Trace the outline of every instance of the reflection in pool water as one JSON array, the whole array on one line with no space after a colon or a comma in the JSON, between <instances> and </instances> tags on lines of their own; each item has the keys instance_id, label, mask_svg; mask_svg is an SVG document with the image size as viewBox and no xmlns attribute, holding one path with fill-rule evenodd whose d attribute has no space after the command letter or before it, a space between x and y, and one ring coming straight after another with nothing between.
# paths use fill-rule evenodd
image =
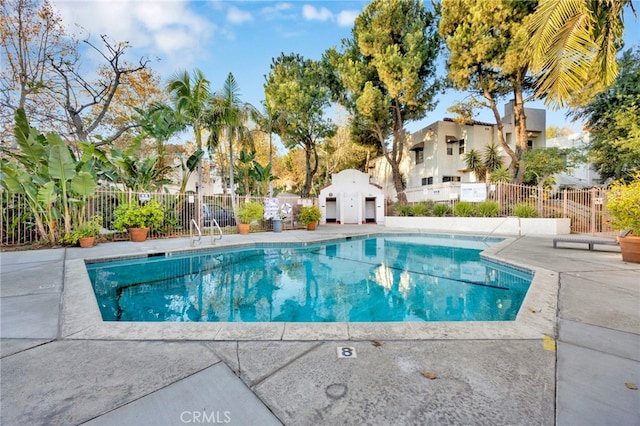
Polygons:
<instances>
[{"instance_id":1,"label":"reflection in pool water","mask_svg":"<svg viewBox=\"0 0 640 426\"><path fill-rule=\"evenodd\" d=\"M104 321L218 321L241 322L343 322L424 321L495 321L514 320L531 281L533 274L481 259L479 253L488 245L478 239L407 235L383 235L307 245L254 246L250 248L216 249L178 254L163 254L155 256L86 264Z\"/></svg>"}]
</instances>

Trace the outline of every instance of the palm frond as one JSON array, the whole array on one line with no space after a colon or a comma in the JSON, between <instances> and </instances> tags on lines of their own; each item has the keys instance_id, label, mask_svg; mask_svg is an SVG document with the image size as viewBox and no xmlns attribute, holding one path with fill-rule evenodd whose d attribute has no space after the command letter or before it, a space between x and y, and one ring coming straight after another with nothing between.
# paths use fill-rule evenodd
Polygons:
<instances>
[{"instance_id":1,"label":"palm frond","mask_svg":"<svg viewBox=\"0 0 640 426\"><path fill-rule=\"evenodd\" d=\"M595 93L613 82L618 75L617 52L621 47L624 33L623 12L625 7L630 5L635 14L631 0L601 0L597 1L581 0L541 0L528 25L528 29L532 34L529 44L532 54L532 69L539 74L536 86L536 95L544 99L547 106L554 108L562 108L587 90Z\"/></svg>"}]
</instances>

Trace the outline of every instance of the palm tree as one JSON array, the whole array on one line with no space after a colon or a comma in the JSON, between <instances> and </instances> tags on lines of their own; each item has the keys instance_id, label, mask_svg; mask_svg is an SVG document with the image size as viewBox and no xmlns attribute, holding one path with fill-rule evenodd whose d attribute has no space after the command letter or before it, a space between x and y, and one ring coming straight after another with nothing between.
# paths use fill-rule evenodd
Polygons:
<instances>
[{"instance_id":1,"label":"palm tree","mask_svg":"<svg viewBox=\"0 0 640 426\"><path fill-rule=\"evenodd\" d=\"M541 0L528 25L529 31L532 35L529 42L532 53L532 68L540 74L537 84L537 95L545 98L545 103L550 106L562 108L578 97L587 86L594 94L612 84L618 73L616 54L621 47L624 33L623 10L628 5L635 15L632 0Z\"/></svg>"},{"instance_id":2,"label":"palm tree","mask_svg":"<svg viewBox=\"0 0 640 426\"><path fill-rule=\"evenodd\" d=\"M472 149L464 154L464 159L467 170L471 170L479 181L484 182L486 173L486 169L483 163L480 153L476 149Z\"/></svg>"},{"instance_id":3,"label":"palm tree","mask_svg":"<svg viewBox=\"0 0 640 426\"><path fill-rule=\"evenodd\" d=\"M286 112L272 109L265 102L265 112L261 113L256 109L252 117L252 118L256 123L261 131L269 135L269 166L273 165L272 156L272 139L273 133L282 134L287 122L287 116ZM273 179L269 179L268 197L273 197L273 185L272 183Z\"/></svg>"},{"instance_id":4,"label":"palm tree","mask_svg":"<svg viewBox=\"0 0 640 426\"><path fill-rule=\"evenodd\" d=\"M243 181L244 192L247 197L250 195L251 191L250 179L254 161L256 156L254 152L250 152L243 148L240 152L238 159L238 178Z\"/></svg>"},{"instance_id":5,"label":"palm tree","mask_svg":"<svg viewBox=\"0 0 640 426\"><path fill-rule=\"evenodd\" d=\"M171 76L167 84L167 90L171 95L175 110L184 122L193 129L197 150L202 150L202 131L205 125L205 121L211 101L211 97L209 87L209 82L204 75L199 69L195 69L191 77L187 71L181 71ZM197 190L201 192L202 184L202 164L200 160L198 163L198 185Z\"/></svg>"},{"instance_id":6,"label":"palm tree","mask_svg":"<svg viewBox=\"0 0 640 426\"><path fill-rule=\"evenodd\" d=\"M253 168L251 171L251 176L255 181L258 184L257 189L259 189L260 195L264 197L272 197L272 181L278 178L272 174L272 166L270 162L265 166L263 166L255 160L253 164Z\"/></svg>"},{"instance_id":7,"label":"palm tree","mask_svg":"<svg viewBox=\"0 0 640 426\"><path fill-rule=\"evenodd\" d=\"M161 168L164 167L164 161L165 151L164 146L165 142L175 134L183 130L186 125L181 120L180 116L173 110L171 106L163 103L152 103L149 108L145 110L136 107L132 108L140 115L134 118L140 125L145 134L156 140L156 154L159 160L157 165Z\"/></svg>"},{"instance_id":8,"label":"palm tree","mask_svg":"<svg viewBox=\"0 0 640 426\"><path fill-rule=\"evenodd\" d=\"M233 164L233 153L234 143L240 143L247 146L251 142L250 133L247 124L250 118L251 112L256 109L249 104L242 102L240 98L239 88L233 74L229 73L222 89L216 94L211 103L211 114L208 125L211 132L210 143L217 145L220 141L225 140L228 142L229 154L229 180L233 211L237 211L235 203L234 179ZM210 149L214 148L210 145Z\"/></svg>"},{"instance_id":9,"label":"palm tree","mask_svg":"<svg viewBox=\"0 0 640 426\"><path fill-rule=\"evenodd\" d=\"M499 146L494 143L492 143L486 146L485 145L482 161L487 175L486 181L489 181L490 175L494 172L502 167L502 160Z\"/></svg>"}]
</instances>

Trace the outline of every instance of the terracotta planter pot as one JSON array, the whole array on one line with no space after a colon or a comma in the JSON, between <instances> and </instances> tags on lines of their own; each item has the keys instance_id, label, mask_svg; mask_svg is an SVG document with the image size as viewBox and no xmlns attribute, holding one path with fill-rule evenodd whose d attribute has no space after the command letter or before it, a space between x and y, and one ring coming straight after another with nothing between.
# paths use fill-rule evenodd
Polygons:
<instances>
[{"instance_id":1,"label":"terracotta planter pot","mask_svg":"<svg viewBox=\"0 0 640 426\"><path fill-rule=\"evenodd\" d=\"M617 237L618 242L620 246L622 255L622 260L627 262L640 263L640 236L630 235L622 237Z\"/></svg>"},{"instance_id":2,"label":"terracotta planter pot","mask_svg":"<svg viewBox=\"0 0 640 426\"><path fill-rule=\"evenodd\" d=\"M149 228L130 228L129 230L130 240L134 242L141 242L146 241L149 230Z\"/></svg>"},{"instance_id":3,"label":"terracotta planter pot","mask_svg":"<svg viewBox=\"0 0 640 426\"><path fill-rule=\"evenodd\" d=\"M316 229L317 223L313 222L315 223L311 223L307 224L307 230L312 231L314 231Z\"/></svg>"},{"instance_id":4,"label":"terracotta planter pot","mask_svg":"<svg viewBox=\"0 0 640 426\"><path fill-rule=\"evenodd\" d=\"M237 225L237 226L239 234L248 234L250 230L250 224L245 224L241 223Z\"/></svg>"},{"instance_id":5,"label":"terracotta planter pot","mask_svg":"<svg viewBox=\"0 0 640 426\"><path fill-rule=\"evenodd\" d=\"M79 243L80 247L85 248L89 248L94 246L95 241L95 237L81 237L83 238L79 238Z\"/></svg>"}]
</instances>

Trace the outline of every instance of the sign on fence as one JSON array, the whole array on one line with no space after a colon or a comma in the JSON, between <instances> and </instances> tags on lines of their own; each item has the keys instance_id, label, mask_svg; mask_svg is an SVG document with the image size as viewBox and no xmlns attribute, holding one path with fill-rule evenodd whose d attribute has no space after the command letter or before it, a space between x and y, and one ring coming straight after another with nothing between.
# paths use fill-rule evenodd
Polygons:
<instances>
[{"instance_id":1,"label":"sign on fence","mask_svg":"<svg viewBox=\"0 0 640 426\"><path fill-rule=\"evenodd\" d=\"M279 202L277 198L265 198L264 201L264 218L267 219L271 219L278 214L278 206Z\"/></svg>"},{"instance_id":2,"label":"sign on fence","mask_svg":"<svg viewBox=\"0 0 640 426\"><path fill-rule=\"evenodd\" d=\"M151 200L151 198L152 198L150 193L139 193L138 196L140 202L147 202Z\"/></svg>"},{"instance_id":3,"label":"sign on fence","mask_svg":"<svg viewBox=\"0 0 640 426\"><path fill-rule=\"evenodd\" d=\"M460 186L460 201L475 202L480 202L485 201L487 196L486 185L485 183L462 183Z\"/></svg>"}]
</instances>

